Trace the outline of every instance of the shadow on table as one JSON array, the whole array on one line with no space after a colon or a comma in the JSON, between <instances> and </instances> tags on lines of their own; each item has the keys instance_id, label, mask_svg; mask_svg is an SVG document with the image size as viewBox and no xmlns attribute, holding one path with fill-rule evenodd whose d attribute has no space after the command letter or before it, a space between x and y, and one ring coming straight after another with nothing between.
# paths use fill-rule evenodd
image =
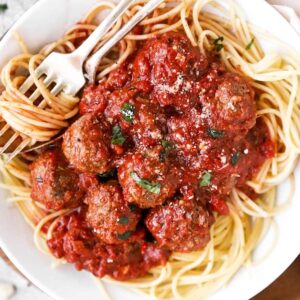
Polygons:
<instances>
[{"instance_id":1,"label":"shadow on table","mask_svg":"<svg viewBox=\"0 0 300 300\"><path fill-rule=\"evenodd\" d=\"M293 264L273 283L267 288L251 300L300 300L300 255Z\"/></svg>"}]
</instances>

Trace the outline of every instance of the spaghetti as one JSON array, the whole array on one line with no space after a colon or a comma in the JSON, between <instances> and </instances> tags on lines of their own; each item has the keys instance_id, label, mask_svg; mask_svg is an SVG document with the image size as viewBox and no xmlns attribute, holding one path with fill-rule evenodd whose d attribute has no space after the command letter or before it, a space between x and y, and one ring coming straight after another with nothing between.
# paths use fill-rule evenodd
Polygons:
<instances>
[{"instance_id":1,"label":"spaghetti","mask_svg":"<svg viewBox=\"0 0 300 300\"><path fill-rule=\"evenodd\" d=\"M283 54L265 53L260 46L252 28L247 24L235 3L231 1L225 4L209 0L192 0L165 2L140 24L140 30L131 33L103 59L97 73L97 80L103 80L135 51L138 41L147 40L160 34L172 31L184 31L193 46L198 46L202 53L210 53L215 47L214 41L219 41L219 52L222 62L229 71L238 72L252 79L252 84L257 96L257 117L262 119L268 128L272 139L276 146L276 156L266 161L256 176L247 183L258 195L258 199L251 199L241 190L233 189L229 202L230 215L224 216L215 214L215 221L210 230L211 240L203 250L190 253L173 253L165 266L151 269L147 276L126 282L119 282L109 278L103 278L107 282L115 283L136 290L143 295L148 295L154 299L181 299L204 298L225 285L246 262L251 262L251 254L263 237L267 229L272 223L272 217L285 207L276 207L276 187L289 177L291 178L291 199L294 184L292 175L300 152L300 89L299 85L300 59L292 53ZM5 89L1 96L0 113L7 125L2 128L1 133L12 127L17 133L12 138L20 136L31 145L39 141L47 141L58 133L61 129L69 126L69 121L78 111L79 98L71 98L67 95L51 96L51 90L35 78L34 70L43 59L53 50L65 53L72 52L97 26L97 17L103 10L113 8L113 3L104 1L91 10L83 20L67 32L65 37L45 47L37 54L31 55L21 40L24 53L14 58L3 68L1 79ZM7 165L0 166L4 181L0 186L11 190L13 195L9 200L14 202L27 221L35 229L34 239L37 246L41 251L50 254L49 250L45 241L51 237L58 217L72 213L73 209L65 209L58 211L49 211L40 203L34 202L30 196L31 191L28 164L36 158L33 154L25 159L20 155ZM134 4L106 35L100 43L99 47L117 31L147 1L141 0ZM31 102L27 96L19 93L19 88L27 76L32 76L36 92L35 102ZM212 14L206 7L212 7L221 14ZM46 224L47 234L43 231Z\"/></svg>"}]
</instances>

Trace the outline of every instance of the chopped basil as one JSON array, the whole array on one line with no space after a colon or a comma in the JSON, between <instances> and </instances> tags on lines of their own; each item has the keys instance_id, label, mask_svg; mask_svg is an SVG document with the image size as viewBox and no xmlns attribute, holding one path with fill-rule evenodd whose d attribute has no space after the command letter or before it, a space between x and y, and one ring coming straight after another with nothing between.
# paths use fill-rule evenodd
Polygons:
<instances>
[{"instance_id":1,"label":"chopped basil","mask_svg":"<svg viewBox=\"0 0 300 300\"><path fill-rule=\"evenodd\" d=\"M209 128L207 131L210 137L214 138L215 139L220 138L224 135L222 131L214 130L216 129Z\"/></svg>"},{"instance_id":2,"label":"chopped basil","mask_svg":"<svg viewBox=\"0 0 300 300\"><path fill-rule=\"evenodd\" d=\"M216 44L215 47L216 51L219 52L224 48L224 45L222 44Z\"/></svg>"},{"instance_id":3,"label":"chopped basil","mask_svg":"<svg viewBox=\"0 0 300 300\"><path fill-rule=\"evenodd\" d=\"M224 41L224 37L222 36L214 40L214 45L215 45L219 43Z\"/></svg>"},{"instance_id":4,"label":"chopped basil","mask_svg":"<svg viewBox=\"0 0 300 300\"><path fill-rule=\"evenodd\" d=\"M242 152L238 151L236 153L235 152L231 158L231 164L234 166L236 166L238 162L239 158L240 160L241 153Z\"/></svg>"},{"instance_id":5,"label":"chopped basil","mask_svg":"<svg viewBox=\"0 0 300 300\"><path fill-rule=\"evenodd\" d=\"M156 194L160 194L160 191L161 187L160 183L152 183L147 180L143 179L140 178L137 173L133 172L130 173L131 176L138 185L150 192Z\"/></svg>"},{"instance_id":6,"label":"chopped basil","mask_svg":"<svg viewBox=\"0 0 300 300\"><path fill-rule=\"evenodd\" d=\"M134 117L135 109L134 105L130 104L131 103L126 103L122 106L121 110L122 116L124 120L131 123L132 121L133 123Z\"/></svg>"},{"instance_id":7,"label":"chopped basil","mask_svg":"<svg viewBox=\"0 0 300 300\"><path fill-rule=\"evenodd\" d=\"M166 158L165 157L169 155L172 149L174 149L174 145L170 142L166 140L162 140L161 143L161 144L164 148L164 149L160 154L159 156L161 161L162 161Z\"/></svg>"},{"instance_id":8,"label":"chopped basil","mask_svg":"<svg viewBox=\"0 0 300 300\"><path fill-rule=\"evenodd\" d=\"M223 43L224 39L223 35L222 37L220 37L214 40L214 43L213 43L215 47L215 49L217 52L222 51L220 50L224 48L224 47Z\"/></svg>"},{"instance_id":9,"label":"chopped basil","mask_svg":"<svg viewBox=\"0 0 300 300\"><path fill-rule=\"evenodd\" d=\"M170 142L166 140L162 140L161 142L162 146L166 149L172 149L173 147L172 143L170 143Z\"/></svg>"},{"instance_id":10,"label":"chopped basil","mask_svg":"<svg viewBox=\"0 0 300 300\"><path fill-rule=\"evenodd\" d=\"M210 185L211 181L213 176L211 172L207 171L205 171L202 175L200 183L200 187L206 187Z\"/></svg>"},{"instance_id":11,"label":"chopped basil","mask_svg":"<svg viewBox=\"0 0 300 300\"><path fill-rule=\"evenodd\" d=\"M112 130L112 138L111 143L114 145L121 145L125 142L126 138L124 137L120 127L119 125L115 125Z\"/></svg>"},{"instance_id":12,"label":"chopped basil","mask_svg":"<svg viewBox=\"0 0 300 300\"><path fill-rule=\"evenodd\" d=\"M127 240L132 234L132 232L130 231L126 231L125 233L121 234L117 234L118 239L123 240Z\"/></svg>"},{"instance_id":13,"label":"chopped basil","mask_svg":"<svg viewBox=\"0 0 300 300\"><path fill-rule=\"evenodd\" d=\"M247 50L251 50L250 49L252 46L255 40L255 38L252 38L248 45L247 45L245 49Z\"/></svg>"},{"instance_id":14,"label":"chopped basil","mask_svg":"<svg viewBox=\"0 0 300 300\"><path fill-rule=\"evenodd\" d=\"M132 204L128 204L128 206L131 212L135 212L137 208L136 205Z\"/></svg>"},{"instance_id":15,"label":"chopped basil","mask_svg":"<svg viewBox=\"0 0 300 300\"><path fill-rule=\"evenodd\" d=\"M118 219L118 223L123 225L127 225L129 222L129 220L127 216L122 216Z\"/></svg>"},{"instance_id":16,"label":"chopped basil","mask_svg":"<svg viewBox=\"0 0 300 300\"><path fill-rule=\"evenodd\" d=\"M8 6L5 2L4 4L0 4L0 12L3 12L7 10L8 8Z\"/></svg>"}]
</instances>

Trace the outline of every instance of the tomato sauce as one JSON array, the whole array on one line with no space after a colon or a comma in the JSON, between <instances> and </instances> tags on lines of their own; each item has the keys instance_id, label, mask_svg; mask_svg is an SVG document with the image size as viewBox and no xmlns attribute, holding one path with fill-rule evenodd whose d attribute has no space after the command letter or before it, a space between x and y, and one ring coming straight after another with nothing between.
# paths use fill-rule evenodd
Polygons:
<instances>
[{"instance_id":1,"label":"tomato sauce","mask_svg":"<svg viewBox=\"0 0 300 300\"><path fill-rule=\"evenodd\" d=\"M212 211L225 215L231 213L226 203L230 193L235 187L244 191L255 200L255 194L247 184L258 172L266 160L274 156L275 148L266 124L256 116L256 105L254 91L249 80L238 74L228 72L215 54L203 55L198 48L193 48L185 34L170 32L146 42L120 66L96 86L90 85L85 88L80 105L80 118L65 132L62 150L70 164L70 172L79 174L79 185L74 182L74 188L80 189L83 196L80 204L81 210L60 218L48 243L51 252L57 257L63 257L79 269L85 269L100 277L108 275L120 281L145 275L150 268L165 264L171 251L188 252L202 249L210 239L209 230L214 221ZM39 194L44 189L50 196L46 199L49 203L58 200L52 197L54 187L46 181L39 188ZM49 166L42 156L36 165ZM72 185L66 178L61 177L55 181L69 183L68 190ZM68 176L54 171L52 167L53 176ZM39 176L39 170L35 168L33 180ZM60 167L59 163L52 165Z\"/></svg>"},{"instance_id":2,"label":"tomato sauce","mask_svg":"<svg viewBox=\"0 0 300 300\"><path fill-rule=\"evenodd\" d=\"M170 253L168 250L164 250L151 243L145 242L145 233L143 229L138 230L130 241L126 241L122 244L112 245L101 243L87 226L82 213L75 212L70 215L66 216L60 218L58 225L55 229L52 237L47 243L53 255L58 258L64 258L70 263L74 263L77 270L85 269L92 273L96 276L101 277L108 275L117 280L125 280L140 277L146 275L149 269L158 265L165 265Z\"/></svg>"}]
</instances>

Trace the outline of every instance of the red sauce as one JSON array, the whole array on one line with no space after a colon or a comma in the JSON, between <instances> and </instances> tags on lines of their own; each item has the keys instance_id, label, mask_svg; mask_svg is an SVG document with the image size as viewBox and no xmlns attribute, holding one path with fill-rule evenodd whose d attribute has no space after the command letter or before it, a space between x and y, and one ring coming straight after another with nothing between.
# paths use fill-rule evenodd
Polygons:
<instances>
[{"instance_id":1,"label":"red sauce","mask_svg":"<svg viewBox=\"0 0 300 300\"><path fill-rule=\"evenodd\" d=\"M143 276L151 267L166 263L170 251L190 252L203 248L210 239L209 229L213 221L212 210L225 215L230 213L226 202L230 193L235 186L255 199L255 194L245 183L254 177L267 159L274 156L275 149L267 127L262 120L256 118L256 107L254 92L248 79L227 71L215 56L206 57L193 47L185 35L178 33L168 33L149 41L97 86L89 86L85 88L80 106L81 117L65 133L62 150L70 163L69 169L79 174L79 188L82 193L81 212L60 218L58 225L54 230L52 239L48 241L49 248L56 257L64 257L67 261L75 264L78 269L85 269L100 277L108 275L120 280ZM105 173L100 176L100 181L115 180L107 184L99 183L96 173ZM36 165L48 166L42 156ZM55 182L70 182L60 176ZM60 174L51 169L54 177ZM32 171L38 177L39 173L37 169ZM49 190L53 186L48 184L47 191L52 195ZM152 242L146 241L146 236L152 238ZM53 162L51 166L62 166Z\"/></svg>"},{"instance_id":2,"label":"red sauce","mask_svg":"<svg viewBox=\"0 0 300 300\"><path fill-rule=\"evenodd\" d=\"M122 244L114 245L105 244L98 240L90 229L86 225L83 215L76 212L60 218L59 223L54 232L52 239L48 240L48 245L53 255L58 258L64 257L69 263L74 263L77 270L86 269L96 276L101 277L108 275L118 280L126 280L131 278L135 278L146 275L149 269L158 265L165 265L169 256L170 252L145 241L145 233L143 229L137 231L130 241L126 241Z\"/></svg>"}]
</instances>

